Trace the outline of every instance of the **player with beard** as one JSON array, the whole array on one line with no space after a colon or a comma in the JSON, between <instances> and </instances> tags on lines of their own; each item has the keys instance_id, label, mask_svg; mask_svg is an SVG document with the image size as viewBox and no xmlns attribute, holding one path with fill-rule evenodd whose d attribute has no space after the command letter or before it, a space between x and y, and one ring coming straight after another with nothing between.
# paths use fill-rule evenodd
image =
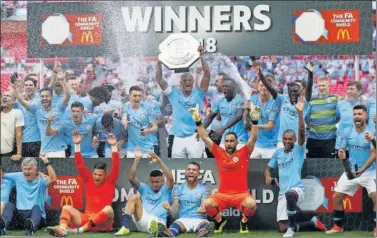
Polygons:
<instances>
[{"instance_id":1,"label":"player with beard","mask_svg":"<svg viewBox=\"0 0 377 238\"><path fill-rule=\"evenodd\" d=\"M251 135L245 146L237 150L238 141L237 136L234 132L229 132L224 136L225 144L225 149L221 148L211 140L202 124L199 112L199 108L197 104L196 108L191 108L190 111L197 127L198 133L200 137L204 142L207 147L211 150L217 163L220 181L218 192L203 201L198 211L201 213L206 213L209 217L215 221L215 233L221 233L227 221L220 214L221 211L230 207L235 207L243 214L240 226L240 233L248 233L248 219L254 215L256 207L256 201L251 195L247 183L247 179L249 163L249 157L253 151L258 134L258 128L256 126L260 117L260 108L256 107L251 112L251 118L252 122Z\"/></svg>"},{"instance_id":2,"label":"player with beard","mask_svg":"<svg viewBox=\"0 0 377 238\"><path fill-rule=\"evenodd\" d=\"M212 109L212 111L208 117L205 120L203 124L204 128L207 128L215 117L220 113L221 119L221 123L222 127L213 133L210 138L215 142L221 138L221 147L224 147L225 139L224 133L226 134L232 132L236 134L239 141L238 148L245 144L248 139L248 135L247 131L243 129L243 123L242 118L244 110L243 105L245 100L243 96L236 93L235 84L234 80L229 78L225 78L222 85L222 89L225 96L219 99Z\"/></svg>"},{"instance_id":3,"label":"player with beard","mask_svg":"<svg viewBox=\"0 0 377 238\"><path fill-rule=\"evenodd\" d=\"M198 212L201 204L209 195L209 191L208 187L200 183L199 182L198 178L200 174L200 165L195 162L190 162L186 167L186 171L185 175L186 179L185 183L181 185L177 185L173 190L173 202L171 206L168 202L163 203L163 207L168 210L173 217L180 217L171 224L169 230L166 230L165 226L159 226L160 234L165 234L171 237L177 236L181 233L190 232L197 232L200 237L205 237L212 233L215 227L213 222L208 222L206 215Z\"/></svg>"},{"instance_id":4,"label":"player with beard","mask_svg":"<svg viewBox=\"0 0 377 238\"><path fill-rule=\"evenodd\" d=\"M283 134L286 130L291 129L298 135L298 114L294 106L295 103L297 103L299 97L303 95L304 86L303 82L297 81L288 84L288 93L289 97L279 94L276 90L266 78L263 74L260 67L259 63L256 61L254 61L253 68L258 74L260 79L263 83L272 96L275 101L275 105L280 110L278 121L279 119L279 124L278 141L277 148L283 148L284 146L282 142ZM309 108L308 100L310 100L311 96L311 88L310 86L306 88L306 99L304 109L304 119ZM308 81L313 81L313 72L307 69L309 73L308 76Z\"/></svg>"},{"instance_id":5,"label":"player with beard","mask_svg":"<svg viewBox=\"0 0 377 238\"><path fill-rule=\"evenodd\" d=\"M344 215L344 209L343 200L346 195L353 196L357 191L360 185L366 189L373 202L373 216L371 216L371 224L374 229L374 236L376 236L376 222L375 218L376 210L376 160L376 148L372 145L370 137L375 137L376 131L374 127L368 126L366 121L368 117L366 106L361 105L357 105L353 107L353 125L345 130L343 134L338 152L338 156L341 160L348 159L355 171L356 178L349 180L344 172L338 181L334 191L333 199L334 209L333 215L335 224L332 229L326 232L328 234L339 233L344 231L343 223ZM348 150L349 158L346 158L346 150Z\"/></svg>"},{"instance_id":6,"label":"player with beard","mask_svg":"<svg viewBox=\"0 0 377 238\"><path fill-rule=\"evenodd\" d=\"M112 167L110 173L106 175L107 164L103 162L97 162L94 166L93 173L86 166L81 151L80 145L83 139L82 135L78 131L74 131L72 138L75 150L75 165L86 189L85 198L86 209L84 213L81 213L80 211L69 205L63 206L58 226L51 227L47 227L46 231L52 236L65 237L70 233L80 234L87 231L97 232L110 231L113 229L114 212L112 206L112 202L116 185L120 171L120 158L118 153L116 136L110 134L107 139L111 146L112 152Z\"/></svg>"},{"instance_id":7,"label":"player with beard","mask_svg":"<svg viewBox=\"0 0 377 238\"><path fill-rule=\"evenodd\" d=\"M174 135L174 138L172 148L172 158L201 158L204 150L199 141L195 130L194 123L188 110L198 104L202 109L203 100L208 89L210 80L210 69L203 57L203 46L199 45L198 49L200 56L201 62L204 73L201 82L200 87L194 88L194 77L189 73L185 73L180 76L180 88L170 86L162 77L162 63L158 61L156 69L156 80L163 92L168 98L173 108L173 117L172 126L170 131L170 135Z\"/></svg>"},{"instance_id":8,"label":"player with beard","mask_svg":"<svg viewBox=\"0 0 377 238\"><path fill-rule=\"evenodd\" d=\"M52 103L53 99L53 92L51 88L42 88L40 91L40 102L35 101L31 102L25 100L19 91L14 85L13 88L16 93L16 96L19 102L25 109L29 111L36 116L39 129L41 137L41 149L40 153L47 154L47 157L52 158L65 158L65 150L67 147L64 136L60 133L52 136L46 136L46 130L48 122L48 118L51 114L55 114L54 122L50 122L56 127L60 125L62 117L70 99L71 93L69 88L64 79L62 79L60 83L63 85L65 94L63 100L54 104Z\"/></svg>"},{"instance_id":9,"label":"player with beard","mask_svg":"<svg viewBox=\"0 0 377 238\"><path fill-rule=\"evenodd\" d=\"M286 232L282 237L293 237L295 231L297 231L310 227L314 227L322 230L326 230L325 226L314 216L311 221L296 223L295 216L296 218L297 203L303 200L305 188L301 178L301 172L304 161L305 153L305 127L303 114L304 106L304 98L301 96L295 106L299 116L298 125L299 130L297 142L296 141L296 135L293 130L288 129L283 134L283 140L284 148L278 148L269 162L265 171L265 180L267 185L272 184L271 171L274 169L278 169L280 185L279 186L280 188L276 215L278 224L278 230L281 232Z\"/></svg>"}]
</instances>

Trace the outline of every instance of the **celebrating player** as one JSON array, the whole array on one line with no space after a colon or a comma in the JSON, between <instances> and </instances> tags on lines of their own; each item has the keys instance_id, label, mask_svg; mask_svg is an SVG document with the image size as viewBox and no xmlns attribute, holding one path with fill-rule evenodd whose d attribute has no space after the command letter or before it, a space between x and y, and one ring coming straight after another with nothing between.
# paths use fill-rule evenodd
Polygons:
<instances>
[{"instance_id":1,"label":"celebrating player","mask_svg":"<svg viewBox=\"0 0 377 238\"><path fill-rule=\"evenodd\" d=\"M207 220L206 215L198 212L201 202L208 198L209 194L209 188L199 182L198 178L200 174L200 165L195 162L190 162L186 168L186 182L180 186L176 186L173 190L173 202L171 206L168 202L165 202L163 206L174 216L179 212L179 218L172 224L167 232L165 231L169 236L173 237L177 236L181 233L190 232L197 232L200 237L205 237L214 231L214 223Z\"/></svg>"},{"instance_id":2,"label":"celebrating player","mask_svg":"<svg viewBox=\"0 0 377 238\"><path fill-rule=\"evenodd\" d=\"M279 174L280 188L277 211L276 217L277 215L278 228L280 232L287 231L282 237L293 237L295 231L308 227L315 227L322 230L326 229L324 225L314 216L311 221L296 224L295 220L298 201L303 200L304 190L305 189L301 179L301 171L304 161L305 149L305 130L303 113L304 107L304 98L301 96L295 106L298 113L298 129L298 142L296 145L296 136L294 130L286 130L283 134L283 140L284 148L277 149L269 163L265 171L265 180L267 185L270 185L272 181L271 174L271 170L278 168Z\"/></svg>"},{"instance_id":3,"label":"celebrating player","mask_svg":"<svg viewBox=\"0 0 377 238\"><path fill-rule=\"evenodd\" d=\"M362 105L356 105L353 109L353 115L354 125L344 131L338 153L339 158L343 160L346 159L346 151L348 148L349 154L349 161L355 169L356 178L351 180L348 179L344 172L340 178L334 190L335 192L333 196L334 202L334 210L333 215L335 224L332 229L326 232L328 234L343 232L344 230L343 226L344 210L343 200L346 195L353 196L360 186L364 187L373 201L374 206L373 213L374 215L376 212L376 165L375 161L376 155L376 151L371 142L371 137L375 136L376 131L374 127L367 125L366 121L368 116L366 107ZM375 223L376 225L375 215L372 216L371 224L374 228L374 234L376 237L376 232Z\"/></svg>"},{"instance_id":4,"label":"celebrating player","mask_svg":"<svg viewBox=\"0 0 377 238\"><path fill-rule=\"evenodd\" d=\"M215 220L215 233L221 233L227 221L220 214L221 211L229 207L236 207L243 215L241 223L240 233L248 233L247 223L249 218L252 217L255 212L256 206L256 202L250 193L247 184L247 178L249 163L249 158L254 148L257 139L258 129L256 126L252 126L251 131L251 136L244 147L238 150L236 150L238 142L237 139L237 135L233 132L229 132L224 136L225 144L225 149L221 148L212 141L208 135L202 124L199 112L199 108L197 104L196 108L191 108L190 111L197 126L198 134L204 142L207 147L213 154L218 165L218 169L220 181L219 191L203 201L198 211L202 213L207 213L208 216ZM257 126L260 115L260 109L256 107L251 113L252 124Z\"/></svg>"},{"instance_id":5,"label":"celebrating player","mask_svg":"<svg viewBox=\"0 0 377 238\"><path fill-rule=\"evenodd\" d=\"M78 131L74 131L72 137L73 141L75 144L75 164L79 174L85 184L86 190L86 208L84 213L82 213L70 205L63 206L60 218L59 225L54 227L48 227L47 230L52 236L65 237L68 235L68 227L73 229L72 232L77 233L82 233L86 231L111 231L113 227L114 212L111 206L116 184L120 171L120 160L117 148L117 141L114 135L108 135L108 142L111 146L113 159L110 174L106 175L107 164L102 162L98 162L94 165L94 169L92 173L86 168L80 149L80 144L82 140L82 136Z\"/></svg>"},{"instance_id":6,"label":"celebrating player","mask_svg":"<svg viewBox=\"0 0 377 238\"><path fill-rule=\"evenodd\" d=\"M128 200L125 207L124 212L122 215L122 228L114 236L122 236L130 234L129 226L130 228L131 218L136 225L137 229L142 232L148 232L150 233L158 231L159 223L163 224L165 227L168 211L162 207L165 202L171 203L171 189L173 188L174 182L173 176L171 171L155 153L149 153L152 160L157 163L163 172L163 173L159 170L153 170L150 174L149 185L140 182L136 177L136 170L139 162L143 155L139 147L135 147L135 159L132 165L128 176L131 184L141 195L132 195ZM164 182L163 174L166 178L166 185Z\"/></svg>"}]
</instances>

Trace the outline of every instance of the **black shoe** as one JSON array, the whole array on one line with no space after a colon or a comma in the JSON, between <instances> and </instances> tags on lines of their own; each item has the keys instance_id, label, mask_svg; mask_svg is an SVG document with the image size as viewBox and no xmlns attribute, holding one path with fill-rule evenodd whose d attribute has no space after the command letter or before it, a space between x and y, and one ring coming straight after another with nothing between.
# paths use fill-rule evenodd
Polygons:
<instances>
[{"instance_id":1,"label":"black shoe","mask_svg":"<svg viewBox=\"0 0 377 238\"><path fill-rule=\"evenodd\" d=\"M1 236L3 236L7 235L5 220L1 217L0 218L0 232Z\"/></svg>"},{"instance_id":2,"label":"black shoe","mask_svg":"<svg viewBox=\"0 0 377 238\"><path fill-rule=\"evenodd\" d=\"M240 226L240 232L241 234L245 234L249 232L248 227L248 222L243 223L241 219Z\"/></svg>"},{"instance_id":3,"label":"black shoe","mask_svg":"<svg viewBox=\"0 0 377 238\"><path fill-rule=\"evenodd\" d=\"M33 219L28 218L25 222L24 228L25 232L24 231L25 236L33 236L34 232L34 224L32 220Z\"/></svg>"},{"instance_id":4,"label":"black shoe","mask_svg":"<svg viewBox=\"0 0 377 238\"><path fill-rule=\"evenodd\" d=\"M215 221L215 228L214 233L222 233L223 229L227 222L227 220L223 217L221 217L221 221L219 222Z\"/></svg>"}]
</instances>

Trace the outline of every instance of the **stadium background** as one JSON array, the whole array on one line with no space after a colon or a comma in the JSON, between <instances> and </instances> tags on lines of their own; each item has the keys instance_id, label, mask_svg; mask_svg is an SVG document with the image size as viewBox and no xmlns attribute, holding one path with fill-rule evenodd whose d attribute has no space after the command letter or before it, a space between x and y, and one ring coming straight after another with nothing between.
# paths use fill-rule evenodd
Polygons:
<instances>
[{"instance_id":1,"label":"stadium background","mask_svg":"<svg viewBox=\"0 0 377 238\"><path fill-rule=\"evenodd\" d=\"M360 64L355 66L355 56L348 55L340 56L313 56L267 56L261 57L266 71L273 72L277 75L276 85L281 92L285 92L285 84L294 78L304 78L304 65L308 59L319 62L322 66L315 74L315 78L329 72L331 79L331 87L330 92L344 96L347 82L355 79L355 68L360 70L358 79L362 82L365 93L369 92L372 84L375 84L376 66L375 55L369 55L359 56ZM47 85L49 80L54 59L35 59L27 58L27 28L26 15L27 1L1 1L1 93L8 88L11 74L16 71L22 76L28 73L38 73L42 79L39 86ZM97 57L93 58L60 58L66 68L74 69L82 78L86 69L93 67L97 75L90 83L92 87L106 83L111 83L118 89L113 93L123 96L124 88L123 81L128 79L119 77L119 59ZM256 228L260 229L275 228L275 214L277 194L277 190L269 187L264 186L263 171L267 162L262 160L252 160L249 171L249 187L256 189L257 200L264 189L273 191L274 199L272 203L266 204L259 204L257 213L250 223L252 229ZM146 93L162 100L160 91L153 78L155 57L144 57L136 60L131 58L127 59L131 70L129 77L137 76L139 84L146 85ZM342 171L340 163L334 159L306 160L303 171L303 177L310 175L323 178L339 177ZM369 230L372 203L363 190L362 197L362 212L346 213L346 227L350 230ZM242 76L254 90L256 86L254 80L255 74L250 70L248 57L238 56L231 58ZM52 163L59 175L77 175L76 170L70 169L74 166L72 160L66 160L54 159ZM123 188L129 193L130 186L126 176L131 160L122 160L122 168L128 168L122 171L117 187L119 192ZM20 171L20 163L2 159L2 167L7 168L7 172ZM200 161L203 169L212 171L217 182L217 170L213 161L204 159ZM173 169L184 169L185 162L171 159L168 164ZM49 210L48 214L52 219L47 220L49 225L56 224L59 212ZM124 203L118 201L113 204L116 210L117 221L120 221L119 217ZM376 49L376 14L373 10L374 29L373 34L373 42L374 54ZM331 213L321 213L320 217L329 227L331 222ZM238 219L233 219L228 224L229 228L238 229ZM220 65L211 65L211 71L214 75L219 71ZM142 181L147 181L147 174L139 171L138 175ZM166 116L167 125L166 129L168 133L171 120L170 116ZM314 214L305 212L302 216L309 218ZM151 166L144 161L148 171L152 170ZM171 78L170 72L164 72L166 78ZM90 167L95 160L86 160ZM317 92L315 84L312 93ZM355 207L355 202L350 202L351 206ZM11 201L15 198L13 191ZM41 171L46 172L42 165ZM214 188L216 184L208 185ZM36 2L49 2L47 1L32 1ZM120 227L117 223L115 227Z\"/></svg>"}]
</instances>

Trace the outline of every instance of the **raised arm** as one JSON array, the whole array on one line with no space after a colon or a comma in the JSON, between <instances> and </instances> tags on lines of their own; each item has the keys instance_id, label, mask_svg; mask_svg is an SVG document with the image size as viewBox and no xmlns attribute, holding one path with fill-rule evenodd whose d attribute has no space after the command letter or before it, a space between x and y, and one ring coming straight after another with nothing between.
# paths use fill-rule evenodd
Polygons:
<instances>
[{"instance_id":1,"label":"raised arm","mask_svg":"<svg viewBox=\"0 0 377 238\"><path fill-rule=\"evenodd\" d=\"M210 113L205 119L203 123L203 127L205 128L209 128L207 127L212 123L213 119L217 116L218 113L215 113L211 111Z\"/></svg>"},{"instance_id":2,"label":"raised arm","mask_svg":"<svg viewBox=\"0 0 377 238\"><path fill-rule=\"evenodd\" d=\"M67 107L71 96L73 91L68 85L65 79L65 77L61 78L63 79L59 79L61 82L63 87L64 93L63 104L66 108Z\"/></svg>"},{"instance_id":3,"label":"raised arm","mask_svg":"<svg viewBox=\"0 0 377 238\"><path fill-rule=\"evenodd\" d=\"M306 98L307 102L310 102L312 95L313 79L314 78L313 76L314 64L311 62L309 62L307 66L308 67L305 67L308 72L308 81L306 91Z\"/></svg>"},{"instance_id":4,"label":"raised arm","mask_svg":"<svg viewBox=\"0 0 377 238\"><path fill-rule=\"evenodd\" d=\"M163 204L163 207L170 213L173 218L178 218L179 212L179 207L180 203L178 198L172 198L174 199L172 204L170 205L166 200Z\"/></svg>"},{"instance_id":5,"label":"raised arm","mask_svg":"<svg viewBox=\"0 0 377 238\"><path fill-rule=\"evenodd\" d=\"M140 185L140 181L137 179L136 174L137 166L139 162L143 155L139 147L136 147L135 150L135 158L133 163L130 169L128 177L130 184L131 182L132 187L136 189L136 190L139 189Z\"/></svg>"},{"instance_id":6,"label":"raised arm","mask_svg":"<svg viewBox=\"0 0 377 238\"><path fill-rule=\"evenodd\" d=\"M25 100L25 99L15 84L12 84L11 89L12 87L12 89L15 94L16 98L21 104L21 105L25 107L25 109L29 111L30 110L30 106L29 102Z\"/></svg>"},{"instance_id":7,"label":"raised arm","mask_svg":"<svg viewBox=\"0 0 377 238\"><path fill-rule=\"evenodd\" d=\"M55 181L56 181L57 177L55 172L51 164L48 159L47 154L43 155L40 155L40 157L47 169L48 173L47 178L47 183L46 181L47 186L48 186Z\"/></svg>"},{"instance_id":8,"label":"raised arm","mask_svg":"<svg viewBox=\"0 0 377 238\"><path fill-rule=\"evenodd\" d=\"M56 116L55 113L51 113L48 117L47 122L46 133L45 131L47 137L48 136L53 136L57 134L58 132L58 130L57 129L52 127L52 125L51 125L54 120Z\"/></svg>"},{"instance_id":9,"label":"raised arm","mask_svg":"<svg viewBox=\"0 0 377 238\"><path fill-rule=\"evenodd\" d=\"M116 137L112 134L109 134L107 138L109 144L110 144L112 152L112 166L111 170L109 174L109 178L115 183L118 179L120 172L120 157L118 151L117 141Z\"/></svg>"},{"instance_id":10,"label":"raised arm","mask_svg":"<svg viewBox=\"0 0 377 238\"><path fill-rule=\"evenodd\" d=\"M52 88L55 84L55 83L58 78L58 76L62 76L62 66L60 62L55 59L53 69L53 71L50 82L49 83L48 87Z\"/></svg>"},{"instance_id":11,"label":"raised arm","mask_svg":"<svg viewBox=\"0 0 377 238\"><path fill-rule=\"evenodd\" d=\"M85 180L89 179L91 177L91 173L86 166L82 155L81 153L81 149L80 144L82 140L82 136L79 131L76 130L72 132L72 139L75 145L75 153L74 157L76 169L77 169L80 176Z\"/></svg>"},{"instance_id":12,"label":"raised arm","mask_svg":"<svg viewBox=\"0 0 377 238\"><path fill-rule=\"evenodd\" d=\"M208 134L202 124L200 115L199 110L199 106L197 103L196 108L193 108L189 109L189 111L192 115L192 117L195 122L197 126L197 130L198 134L205 144L208 149L212 152L213 141L210 138Z\"/></svg>"},{"instance_id":13,"label":"raised arm","mask_svg":"<svg viewBox=\"0 0 377 238\"><path fill-rule=\"evenodd\" d=\"M174 179L173 175L171 171L159 157L158 155L152 152L153 153L149 153L150 157L151 156L152 161L156 162L158 164L166 178L166 183L168 188L171 189L173 188L174 184Z\"/></svg>"},{"instance_id":14,"label":"raised arm","mask_svg":"<svg viewBox=\"0 0 377 238\"><path fill-rule=\"evenodd\" d=\"M249 139L246 144L246 145L251 153L254 149L255 144L257 140L258 134L258 122L260 118L261 109L258 107L254 106L254 107L251 112L251 116L250 114L252 126L250 132L251 135Z\"/></svg>"},{"instance_id":15,"label":"raised arm","mask_svg":"<svg viewBox=\"0 0 377 238\"><path fill-rule=\"evenodd\" d=\"M305 142L305 128L303 112L304 108L304 98L302 97L300 97L295 105L295 107L298 113L299 118L298 125L298 143L301 147Z\"/></svg>"},{"instance_id":16,"label":"raised arm","mask_svg":"<svg viewBox=\"0 0 377 238\"><path fill-rule=\"evenodd\" d=\"M158 84L162 90L162 91L166 90L167 86L168 88L168 83L163 79L162 72L162 63L159 61L158 60L156 67L156 80ZM160 52L157 53L160 54Z\"/></svg>"},{"instance_id":17,"label":"raised arm","mask_svg":"<svg viewBox=\"0 0 377 238\"><path fill-rule=\"evenodd\" d=\"M200 53L200 57L203 70L203 75L200 86L203 91L206 92L207 92L209 86L210 80L210 71L208 63L206 61L203 56L203 47L201 44L198 48L198 50Z\"/></svg>"}]
</instances>

